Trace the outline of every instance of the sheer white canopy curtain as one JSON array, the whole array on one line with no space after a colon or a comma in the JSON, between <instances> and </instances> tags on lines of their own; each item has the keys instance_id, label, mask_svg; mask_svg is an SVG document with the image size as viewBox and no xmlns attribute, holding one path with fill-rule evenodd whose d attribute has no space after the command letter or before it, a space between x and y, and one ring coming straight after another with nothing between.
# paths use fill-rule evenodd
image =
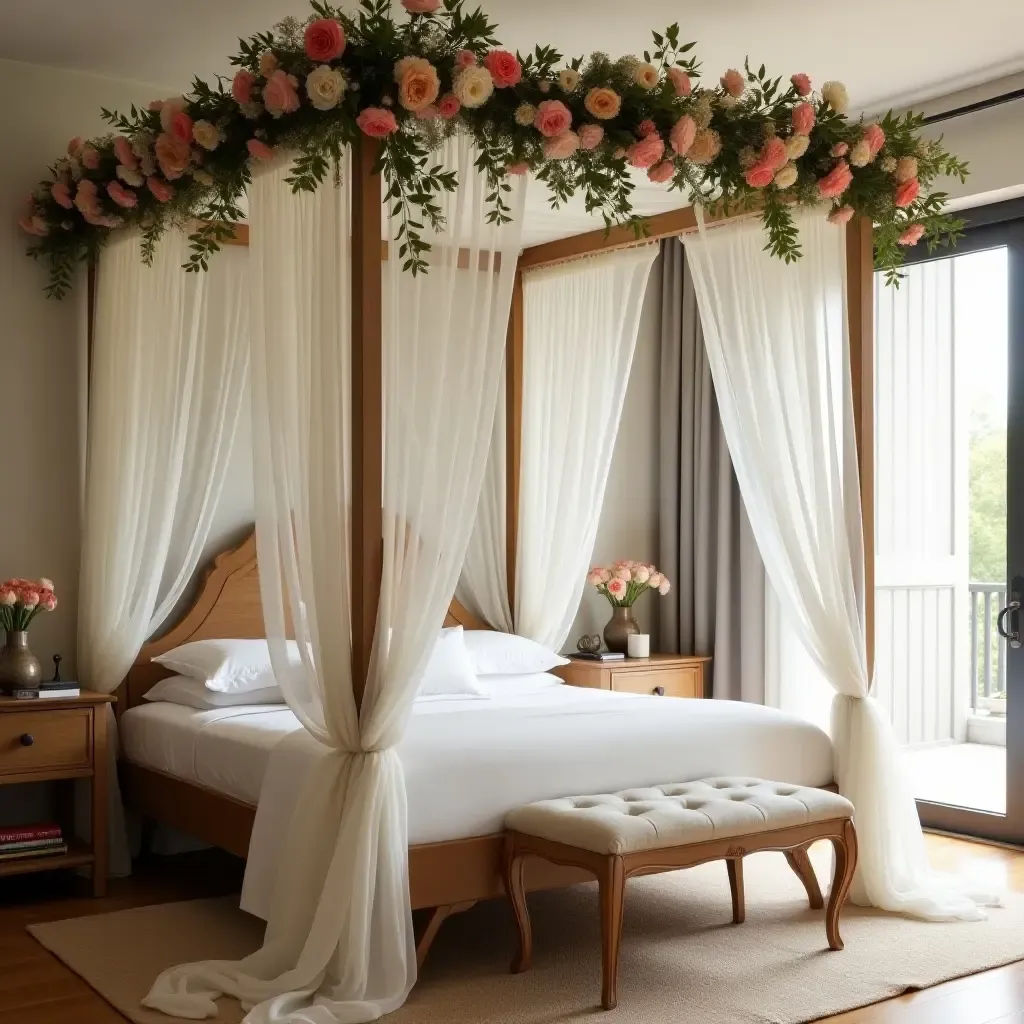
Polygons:
<instances>
[{"instance_id":1,"label":"sheer white canopy curtain","mask_svg":"<svg viewBox=\"0 0 1024 1024\"><path fill-rule=\"evenodd\" d=\"M789 266L767 254L759 224L743 222L685 237L722 423L743 498L766 570L783 611L813 660L834 689L832 732L839 790L855 804L860 856L853 896L855 902L930 920L975 919L984 916L978 905L993 902L991 894L969 892L929 869L915 804L906 787L891 724L870 693L864 626L864 551L846 319L845 232L829 224L818 209L797 214L804 258Z\"/></svg>"},{"instance_id":2,"label":"sheer white canopy curtain","mask_svg":"<svg viewBox=\"0 0 1024 1024\"><path fill-rule=\"evenodd\" d=\"M647 281L659 247L645 245L569 262L524 274L524 348L521 475L516 570L515 631L558 651L567 639L580 602L593 549L634 352Z\"/></svg>"},{"instance_id":3,"label":"sheer white canopy curtain","mask_svg":"<svg viewBox=\"0 0 1024 1024\"><path fill-rule=\"evenodd\" d=\"M194 1018L215 1015L218 994L235 995L250 1009L246 1022L367 1022L402 1005L416 978L415 952L409 901L405 785L395 746L403 734L419 679L444 619L466 552L480 494L490 436L479 424L492 422L521 232L524 192L518 181L508 197L514 220L501 226L486 223L486 184L474 168L474 152L467 139L448 141L438 160L459 174L458 192L443 198L446 228L432 239L429 274L413 278L394 257L384 265L383 573L376 633L362 709L357 716L350 659L350 557L351 284L349 190L347 184L295 197L286 182L288 163L263 173L250 188L250 252L255 313L253 329L253 404L258 543L264 612L275 674L306 731L296 735L311 751L300 797L279 808L272 827L284 835L263 948L239 963L209 962L176 967L160 976L144 1003L170 1014ZM288 618L296 623L299 659L288 659L285 641ZM261 798L250 859L267 810ZM273 789L277 761L271 760L263 794Z\"/></svg>"}]
</instances>

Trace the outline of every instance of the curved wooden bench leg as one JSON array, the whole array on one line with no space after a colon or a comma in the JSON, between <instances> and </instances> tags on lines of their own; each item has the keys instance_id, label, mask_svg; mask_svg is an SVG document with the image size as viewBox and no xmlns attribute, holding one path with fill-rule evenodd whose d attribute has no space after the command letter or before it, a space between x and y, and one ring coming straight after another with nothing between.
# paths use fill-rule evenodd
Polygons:
<instances>
[{"instance_id":1,"label":"curved wooden bench leg","mask_svg":"<svg viewBox=\"0 0 1024 1024\"><path fill-rule=\"evenodd\" d=\"M732 898L733 916L733 924L741 924L745 919L745 902L743 868L743 857L733 857L726 860Z\"/></svg>"},{"instance_id":2,"label":"curved wooden bench leg","mask_svg":"<svg viewBox=\"0 0 1024 1024\"><path fill-rule=\"evenodd\" d=\"M612 1010L617 1004L617 978L623 916L625 880L624 862L621 856L608 856L599 877L602 942L602 1005L605 1010Z\"/></svg>"},{"instance_id":3,"label":"curved wooden bench leg","mask_svg":"<svg viewBox=\"0 0 1024 1024\"><path fill-rule=\"evenodd\" d=\"M807 894L810 907L814 909L822 909L824 905L823 898L817 878L807 852L807 847L799 847L785 852L785 856L791 868L803 884Z\"/></svg>"},{"instance_id":4,"label":"curved wooden bench leg","mask_svg":"<svg viewBox=\"0 0 1024 1024\"><path fill-rule=\"evenodd\" d=\"M527 854L517 849L513 838L507 837L505 845L503 864L503 870L505 889L513 908L518 931L518 948L510 967L511 973L520 973L529 969L532 962L532 933L524 886L524 870Z\"/></svg>"},{"instance_id":5,"label":"curved wooden bench leg","mask_svg":"<svg viewBox=\"0 0 1024 1024\"><path fill-rule=\"evenodd\" d=\"M841 950L845 947L839 931L839 915L848 895L852 882L858 858L857 838L852 821L847 820L844 825L842 836L832 839L835 856L835 869L826 914L826 930L829 947L833 950Z\"/></svg>"}]
</instances>

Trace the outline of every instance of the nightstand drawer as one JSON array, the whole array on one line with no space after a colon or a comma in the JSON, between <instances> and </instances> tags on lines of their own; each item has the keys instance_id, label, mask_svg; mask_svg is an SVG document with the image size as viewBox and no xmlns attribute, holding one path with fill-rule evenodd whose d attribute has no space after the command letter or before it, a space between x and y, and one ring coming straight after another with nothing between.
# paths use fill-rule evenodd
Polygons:
<instances>
[{"instance_id":1,"label":"nightstand drawer","mask_svg":"<svg viewBox=\"0 0 1024 1024\"><path fill-rule=\"evenodd\" d=\"M648 670L631 669L627 671L611 671L611 688L615 691L689 698L703 697L702 688L702 672L700 666L671 668L652 668Z\"/></svg>"},{"instance_id":2,"label":"nightstand drawer","mask_svg":"<svg viewBox=\"0 0 1024 1024\"><path fill-rule=\"evenodd\" d=\"M63 710L14 712L0 715L0 776L25 772L88 768L91 764L91 737L92 711L87 708L72 708Z\"/></svg>"}]
</instances>

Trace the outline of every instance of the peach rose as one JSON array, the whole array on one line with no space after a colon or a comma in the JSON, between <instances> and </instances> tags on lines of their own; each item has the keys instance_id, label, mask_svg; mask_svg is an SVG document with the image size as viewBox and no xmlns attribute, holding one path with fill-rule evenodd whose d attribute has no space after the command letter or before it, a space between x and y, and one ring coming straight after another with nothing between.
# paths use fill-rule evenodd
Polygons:
<instances>
[{"instance_id":1,"label":"peach rose","mask_svg":"<svg viewBox=\"0 0 1024 1024\"><path fill-rule=\"evenodd\" d=\"M792 112L792 120L794 132L808 136L815 122L815 111L813 105L807 102L802 102L795 105Z\"/></svg>"},{"instance_id":2,"label":"peach rose","mask_svg":"<svg viewBox=\"0 0 1024 1024\"><path fill-rule=\"evenodd\" d=\"M872 123L867 126L864 130L864 138L868 143L872 157L876 156L884 146L886 137L884 131L878 124Z\"/></svg>"},{"instance_id":3,"label":"peach rose","mask_svg":"<svg viewBox=\"0 0 1024 1024\"><path fill-rule=\"evenodd\" d=\"M808 75L804 73L798 73L791 76L791 83L798 95L803 96L809 95L811 91L811 81Z\"/></svg>"},{"instance_id":4,"label":"peach rose","mask_svg":"<svg viewBox=\"0 0 1024 1024\"><path fill-rule=\"evenodd\" d=\"M385 138L398 130L398 125L395 116L392 111L383 108L367 107L357 117L357 124L364 134L372 138Z\"/></svg>"},{"instance_id":5,"label":"peach rose","mask_svg":"<svg viewBox=\"0 0 1024 1024\"><path fill-rule=\"evenodd\" d=\"M553 138L564 133L571 127L572 119L571 112L565 104L558 100L546 100L539 104L534 121L534 127L543 135L548 138Z\"/></svg>"},{"instance_id":6,"label":"peach rose","mask_svg":"<svg viewBox=\"0 0 1024 1024\"><path fill-rule=\"evenodd\" d=\"M694 164L705 165L710 163L720 154L722 143L720 134L713 129L707 128L698 131L688 153L688 157Z\"/></svg>"},{"instance_id":7,"label":"peach rose","mask_svg":"<svg viewBox=\"0 0 1024 1024\"><path fill-rule=\"evenodd\" d=\"M279 69L271 74L263 90L262 97L267 110L272 116L277 117L296 111L300 104L297 88L298 82L296 78Z\"/></svg>"},{"instance_id":8,"label":"peach rose","mask_svg":"<svg viewBox=\"0 0 1024 1024\"><path fill-rule=\"evenodd\" d=\"M559 135L546 139L544 143L544 154L547 159L565 159L573 155L580 148L580 140L578 135L570 129Z\"/></svg>"},{"instance_id":9,"label":"peach rose","mask_svg":"<svg viewBox=\"0 0 1024 1024\"><path fill-rule=\"evenodd\" d=\"M119 207L126 208L134 208L137 203L137 197L134 192L126 188L117 181L113 181L108 184L106 189L109 196Z\"/></svg>"},{"instance_id":10,"label":"peach rose","mask_svg":"<svg viewBox=\"0 0 1024 1024\"><path fill-rule=\"evenodd\" d=\"M908 206L914 202L918 197L920 193L920 186L918 178L913 178L900 185L894 198L894 204L898 207L903 208Z\"/></svg>"},{"instance_id":11,"label":"peach rose","mask_svg":"<svg viewBox=\"0 0 1024 1024\"><path fill-rule=\"evenodd\" d=\"M71 198L69 185L65 182L56 182L51 186L50 193L52 198L60 205L66 209L72 209L74 205Z\"/></svg>"},{"instance_id":12,"label":"peach rose","mask_svg":"<svg viewBox=\"0 0 1024 1024\"><path fill-rule=\"evenodd\" d=\"M692 89L692 83L689 75L679 67L670 67L667 73L677 96L687 97L691 95Z\"/></svg>"},{"instance_id":13,"label":"peach rose","mask_svg":"<svg viewBox=\"0 0 1024 1024\"><path fill-rule=\"evenodd\" d=\"M157 162L164 177L170 180L182 177L189 164L191 155L191 150L188 143L174 135L164 133L157 137L155 145L155 151Z\"/></svg>"},{"instance_id":14,"label":"peach rose","mask_svg":"<svg viewBox=\"0 0 1024 1024\"><path fill-rule=\"evenodd\" d=\"M773 166L763 161L759 161L745 173L744 177L747 184L752 188L761 189L772 183L775 173Z\"/></svg>"},{"instance_id":15,"label":"peach rose","mask_svg":"<svg viewBox=\"0 0 1024 1024\"><path fill-rule=\"evenodd\" d=\"M265 161L273 160L275 153L274 149L259 139L252 138L247 141L247 149L251 157Z\"/></svg>"},{"instance_id":16,"label":"peach rose","mask_svg":"<svg viewBox=\"0 0 1024 1024\"><path fill-rule=\"evenodd\" d=\"M411 57L399 62L396 66L396 77L399 87L399 102L405 109L416 112L434 103L440 93L440 81L436 70L430 62L422 58Z\"/></svg>"},{"instance_id":17,"label":"peach rose","mask_svg":"<svg viewBox=\"0 0 1024 1024\"><path fill-rule=\"evenodd\" d=\"M168 202L174 195L174 188L169 184L153 176L146 178L146 186L154 197L161 202Z\"/></svg>"},{"instance_id":18,"label":"peach rose","mask_svg":"<svg viewBox=\"0 0 1024 1024\"><path fill-rule=\"evenodd\" d=\"M608 120L617 116L621 109L621 98L613 89L602 87L597 87L589 90L585 99L584 104L587 110L591 115L599 120Z\"/></svg>"},{"instance_id":19,"label":"peach rose","mask_svg":"<svg viewBox=\"0 0 1024 1024\"><path fill-rule=\"evenodd\" d=\"M402 5L409 13L418 14L430 14L436 12L440 6L440 0L402 0Z\"/></svg>"},{"instance_id":20,"label":"peach rose","mask_svg":"<svg viewBox=\"0 0 1024 1024\"><path fill-rule=\"evenodd\" d=\"M344 30L339 22L331 17L312 21L304 30L304 45L307 56L316 63L326 63L340 56L345 49L346 39Z\"/></svg>"},{"instance_id":21,"label":"peach rose","mask_svg":"<svg viewBox=\"0 0 1024 1024\"><path fill-rule=\"evenodd\" d=\"M438 110L441 117L446 119L450 119L456 116L462 107L457 97L450 93L441 97L438 103Z\"/></svg>"},{"instance_id":22,"label":"peach rose","mask_svg":"<svg viewBox=\"0 0 1024 1024\"><path fill-rule=\"evenodd\" d=\"M495 87L500 88L512 87L518 84L522 78L522 68L519 61L514 54L506 50L496 49L488 52L484 58L483 64L491 73Z\"/></svg>"},{"instance_id":23,"label":"peach rose","mask_svg":"<svg viewBox=\"0 0 1024 1024\"><path fill-rule=\"evenodd\" d=\"M582 126L579 130L580 145L583 150L593 150L604 140L604 129L599 125L588 123Z\"/></svg>"},{"instance_id":24,"label":"peach rose","mask_svg":"<svg viewBox=\"0 0 1024 1024\"><path fill-rule=\"evenodd\" d=\"M665 150L665 143L659 135L650 135L630 146L627 151L627 159L632 166L641 169L649 169L662 160Z\"/></svg>"},{"instance_id":25,"label":"peach rose","mask_svg":"<svg viewBox=\"0 0 1024 1024\"><path fill-rule=\"evenodd\" d=\"M854 207L847 205L834 208L827 217L828 222L837 225L845 225L851 220L855 212Z\"/></svg>"},{"instance_id":26,"label":"peach rose","mask_svg":"<svg viewBox=\"0 0 1024 1024\"><path fill-rule=\"evenodd\" d=\"M113 144L115 155L119 164L133 170L137 168L138 164L138 159L133 151L129 142L124 136L117 136Z\"/></svg>"},{"instance_id":27,"label":"peach rose","mask_svg":"<svg viewBox=\"0 0 1024 1024\"><path fill-rule=\"evenodd\" d=\"M737 69L730 69L720 78L720 83L722 87L728 95L734 98L738 98L742 96L745 89L745 80L743 75Z\"/></svg>"},{"instance_id":28,"label":"peach rose","mask_svg":"<svg viewBox=\"0 0 1024 1024\"><path fill-rule=\"evenodd\" d=\"M690 115L682 115L672 129L670 135L670 143L675 153L680 156L685 156L693 144L697 131L697 124Z\"/></svg>"},{"instance_id":29,"label":"peach rose","mask_svg":"<svg viewBox=\"0 0 1024 1024\"><path fill-rule=\"evenodd\" d=\"M93 170L98 168L100 161L100 154L92 145L85 145L81 151L80 159L83 166L88 169Z\"/></svg>"},{"instance_id":30,"label":"peach rose","mask_svg":"<svg viewBox=\"0 0 1024 1024\"><path fill-rule=\"evenodd\" d=\"M256 76L250 71L242 69L235 74L233 79L231 89L232 96L239 105L244 105L249 104L252 100L252 91L256 82Z\"/></svg>"},{"instance_id":31,"label":"peach rose","mask_svg":"<svg viewBox=\"0 0 1024 1024\"><path fill-rule=\"evenodd\" d=\"M471 50L463 49L457 52L455 56L455 67L459 69L464 69L476 64L476 56Z\"/></svg>"},{"instance_id":32,"label":"peach rose","mask_svg":"<svg viewBox=\"0 0 1024 1024\"><path fill-rule=\"evenodd\" d=\"M925 226L922 224L914 224L909 227L900 236L897 243L904 246L912 246L917 244L921 239L925 232Z\"/></svg>"},{"instance_id":33,"label":"peach rose","mask_svg":"<svg viewBox=\"0 0 1024 1024\"><path fill-rule=\"evenodd\" d=\"M669 160L665 160L655 165L648 170L648 177L651 182L661 184L672 180L675 174L675 165L673 161Z\"/></svg>"},{"instance_id":34,"label":"peach rose","mask_svg":"<svg viewBox=\"0 0 1024 1024\"><path fill-rule=\"evenodd\" d=\"M852 181L852 172L846 161L840 160L829 173L818 181L818 189L819 197L823 199L832 199L836 198L846 191Z\"/></svg>"}]
</instances>

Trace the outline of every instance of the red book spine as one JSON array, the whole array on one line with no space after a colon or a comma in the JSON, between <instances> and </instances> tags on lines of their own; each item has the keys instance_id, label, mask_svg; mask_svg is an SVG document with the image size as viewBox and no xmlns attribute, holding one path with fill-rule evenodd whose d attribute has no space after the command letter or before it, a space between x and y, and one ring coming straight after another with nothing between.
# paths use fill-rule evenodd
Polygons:
<instances>
[{"instance_id":1,"label":"red book spine","mask_svg":"<svg viewBox=\"0 0 1024 1024\"><path fill-rule=\"evenodd\" d=\"M60 838L62 834L60 826L56 825L39 825L0 829L0 843L16 842L54 838Z\"/></svg>"}]
</instances>

